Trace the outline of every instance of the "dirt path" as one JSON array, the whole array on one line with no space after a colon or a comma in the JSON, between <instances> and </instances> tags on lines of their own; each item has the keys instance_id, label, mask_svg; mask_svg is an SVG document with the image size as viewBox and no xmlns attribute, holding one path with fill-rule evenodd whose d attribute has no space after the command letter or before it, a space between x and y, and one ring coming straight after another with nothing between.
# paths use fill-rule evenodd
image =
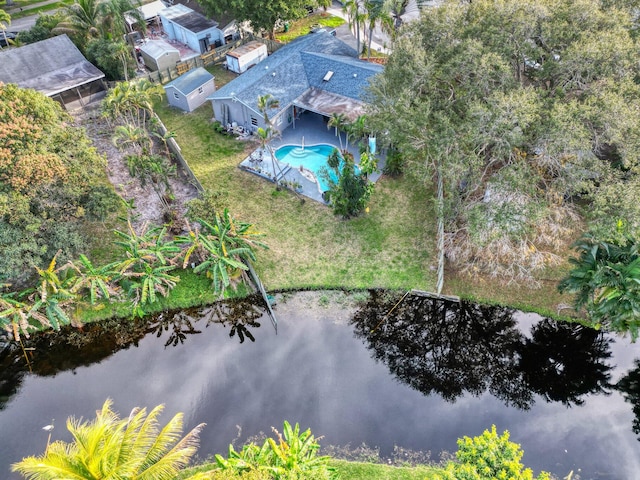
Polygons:
<instances>
[{"instance_id":1,"label":"dirt path","mask_svg":"<svg viewBox=\"0 0 640 480\"><path fill-rule=\"evenodd\" d=\"M139 180L130 176L129 171L124 159L127 153L120 150L113 145L112 140L113 130L100 116L98 104L93 106L71 112L77 126L84 127L89 137L100 154L106 156L107 162L107 174L117 193L126 201L133 204L132 217L134 228L138 229L145 223L156 225L164 224L162 203L151 186L147 185L143 188ZM171 188L175 197L175 202L172 206L176 209L180 217L184 215L186 208L186 202L197 197L198 193L196 188L184 179L182 175L170 179Z\"/></svg>"}]
</instances>

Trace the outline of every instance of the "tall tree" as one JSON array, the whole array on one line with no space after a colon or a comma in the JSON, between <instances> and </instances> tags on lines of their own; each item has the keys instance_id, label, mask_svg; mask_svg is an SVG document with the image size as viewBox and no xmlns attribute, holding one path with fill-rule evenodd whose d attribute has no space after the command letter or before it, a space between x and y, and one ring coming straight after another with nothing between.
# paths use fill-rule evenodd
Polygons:
<instances>
[{"instance_id":1,"label":"tall tree","mask_svg":"<svg viewBox=\"0 0 640 480\"><path fill-rule=\"evenodd\" d=\"M300 0L197 0L207 13L213 16L225 14L229 15L240 23L247 21L255 33L267 32L270 39L275 39L275 28L277 23L296 19L304 17L307 13L306 6L311 5L316 5L316 1Z\"/></svg>"},{"instance_id":2,"label":"tall tree","mask_svg":"<svg viewBox=\"0 0 640 480\"><path fill-rule=\"evenodd\" d=\"M52 443L42 456L25 458L12 466L12 470L31 480L49 480L61 478L73 478L89 480L104 480L116 478L135 478L141 480L170 480L177 477L197 451L199 434L205 424L198 425L185 436L180 439L184 416L179 412L163 428L159 428L158 418L163 409L162 404L147 412L146 408L136 408L123 420L111 409L112 401L107 400L93 421L83 421L72 417L67 420L67 427L73 439L70 443L59 441ZM187 478L203 478L196 475Z\"/></svg>"},{"instance_id":3,"label":"tall tree","mask_svg":"<svg viewBox=\"0 0 640 480\"><path fill-rule=\"evenodd\" d=\"M434 183L438 221L439 271L443 270L444 254L464 272L484 271L512 279L532 281L532 273L560 260L557 254L575 233L578 208L569 200L580 197L588 201L600 200L600 212L619 209L621 198L612 194L603 197L603 187L615 184L614 177L630 183L636 177L640 128L628 119L631 110L639 107L640 90L633 80L637 74L629 13L613 8L603 10L598 0L550 1L517 0L510 2L477 1L471 2L448 2L438 8L423 11L420 20L404 28L387 66L372 87L371 125L407 158L410 172ZM610 223L618 220L610 215L597 221ZM624 219L626 223L639 225L640 218ZM615 45L616 56L605 54ZM590 211L582 212L590 221Z\"/></svg>"},{"instance_id":4,"label":"tall tree","mask_svg":"<svg viewBox=\"0 0 640 480\"><path fill-rule=\"evenodd\" d=\"M6 11L2 10L0 10L0 29L2 33L4 40L5 45L8 45L8 40L6 35L6 31L7 27L11 24L11 17ZM0 49L2 49L1 45Z\"/></svg>"},{"instance_id":5,"label":"tall tree","mask_svg":"<svg viewBox=\"0 0 640 480\"><path fill-rule=\"evenodd\" d=\"M82 227L88 221L102 218L118 208L119 200L113 189L107 187L104 158L99 156L82 130L71 126L69 118L58 103L32 90L21 89L15 85L0 85L0 281L10 283L16 288L26 285L36 272L33 267L44 268L59 249L58 261L64 263L84 250L87 240Z\"/></svg>"},{"instance_id":6,"label":"tall tree","mask_svg":"<svg viewBox=\"0 0 640 480\"><path fill-rule=\"evenodd\" d=\"M367 51L368 59L371 59L371 48L373 36L373 32L376 26L385 24L389 25L391 18L389 15L389 3L385 0L365 0L364 7L366 14L366 25L368 29L367 34ZM385 25L384 29L389 31L389 28Z\"/></svg>"}]
</instances>

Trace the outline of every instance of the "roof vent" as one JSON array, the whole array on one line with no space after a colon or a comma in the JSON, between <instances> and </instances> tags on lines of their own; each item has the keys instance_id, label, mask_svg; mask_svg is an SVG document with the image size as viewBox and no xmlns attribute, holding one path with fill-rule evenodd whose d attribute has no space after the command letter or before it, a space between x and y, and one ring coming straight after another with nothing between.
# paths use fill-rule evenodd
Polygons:
<instances>
[{"instance_id":1,"label":"roof vent","mask_svg":"<svg viewBox=\"0 0 640 480\"><path fill-rule=\"evenodd\" d=\"M323 81L329 81L332 77L334 73L333 71L328 71L325 76L324 75Z\"/></svg>"}]
</instances>

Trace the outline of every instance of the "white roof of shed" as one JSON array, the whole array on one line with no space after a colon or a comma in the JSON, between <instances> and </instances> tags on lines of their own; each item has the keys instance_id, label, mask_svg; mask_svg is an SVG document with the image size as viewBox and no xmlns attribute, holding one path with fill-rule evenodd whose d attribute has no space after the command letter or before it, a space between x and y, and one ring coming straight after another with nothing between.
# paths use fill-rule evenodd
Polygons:
<instances>
[{"instance_id":1,"label":"white roof of shed","mask_svg":"<svg viewBox=\"0 0 640 480\"><path fill-rule=\"evenodd\" d=\"M140 50L149 56L155 59L159 58L168 53L176 53L179 55L180 51L168 43L162 40L149 40L144 44L140 46Z\"/></svg>"}]
</instances>

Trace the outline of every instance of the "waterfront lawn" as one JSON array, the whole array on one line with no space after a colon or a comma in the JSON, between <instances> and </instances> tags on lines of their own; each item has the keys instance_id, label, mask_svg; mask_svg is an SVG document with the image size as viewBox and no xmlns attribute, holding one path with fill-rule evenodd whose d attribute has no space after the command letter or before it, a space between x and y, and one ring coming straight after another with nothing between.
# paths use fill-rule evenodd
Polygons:
<instances>
[{"instance_id":1,"label":"waterfront lawn","mask_svg":"<svg viewBox=\"0 0 640 480\"><path fill-rule=\"evenodd\" d=\"M266 251L258 250L257 270L268 289L345 287L352 288L384 287L404 289L432 285L434 280L430 266L433 248L429 198L424 189L406 179L386 179L378 183L367 214L349 221L336 218L328 207L310 200L303 201L288 190L277 191L274 184L239 169L238 165L257 145L254 140L243 141L215 133L211 126L212 109L209 103L189 115L164 105L157 106L157 112L167 127L175 133L182 152L196 175L205 188L224 193L231 213L238 218L252 223L264 234L270 249Z\"/></svg>"},{"instance_id":2,"label":"waterfront lawn","mask_svg":"<svg viewBox=\"0 0 640 480\"><path fill-rule=\"evenodd\" d=\"M345 220L335 217L328 207L310 200L303 201L290 191L277 191L274 184L239 169L238 165L258 144L253 140L239 140L215 132L212 127L212 108L208 102L190 115L158 101L157 112L169 130L175 132L183 154L205 188L225 194L227 206L235 217L252 223L263 233L270 250L258 252L257 270L268 290L307 288L324 289L337 287L350 289L379 287L405 290L414 288L433 291L435 287L436 254L433 192L417 181L406 176L398 179L383 176L377 183L367 213L358 218ZM569 303L568 297L563 297L556 292L556 284L567 269L566 263L541 273L541 289L514 284L503 285L497 279L479 275L472 276L458 274L450 269L446 272L444 293L458 295L481 301L504 304L555 316L559 303Z\"/></svg>"},{"instance_id":3,"label":"waterfront lawn","mask_svg":"<svg viewBox=\"0 0 640 480\"><path fill-rule=\"evenodd\" d=\"M442 471L440 468L421 465L413 467L399 467L382 464L366 463L343 460L332 459L329 464L335 468L341 480L360 480L364 479L379 480L434 480L443 478L438 474Z\"/></svg>"}]
</instances>

